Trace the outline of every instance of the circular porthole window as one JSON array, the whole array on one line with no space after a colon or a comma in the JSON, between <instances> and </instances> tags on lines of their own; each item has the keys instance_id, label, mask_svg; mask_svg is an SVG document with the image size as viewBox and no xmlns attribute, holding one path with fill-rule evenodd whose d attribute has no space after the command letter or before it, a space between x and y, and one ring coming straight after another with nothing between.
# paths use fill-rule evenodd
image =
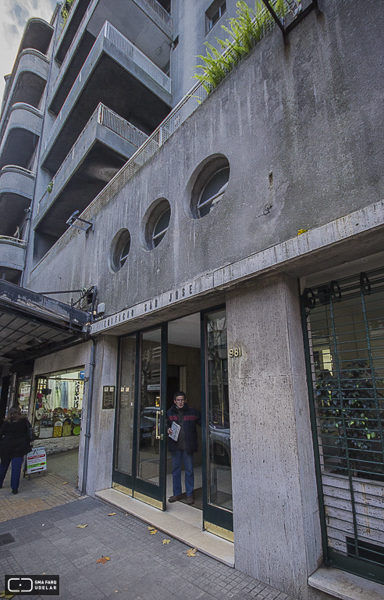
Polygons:
<instances>
[{"instance_id":1,"label":"circular porthole window","mask_svg":"<svg viewBox=\"0 0 384 600\"><path fill-rule=\"evenodd\" d=\"M171 215L171 209L169 203L166 199L161 199L153 204L148 213L148 215L145 219L145 240L147 249L153 249L157 247L163 239L168 229Z\"/></svg>"},{"instance_id":2,"label":"circular porthole window","mask_svg":"<svg viewBox=\"0 0 384 600\"><path fill-rule=\"evenodd\" d=\"M130 249L131 241L131 237L128 229L121 229L114 237L111 245L110 264L112 271L117 272L121 269L127 260Z\"/></svg>"},{"instance_id":3,"label":"circular porthole window","mask_svg":"<svg viewBox=\"0 0 384 600\"><path fill-rule=\"evenodd\" d=\"M191 199L191 210L193 218L201 218L207 216L215 207L222 198L228 185L230 170L228 161L225 157L221 156L213 159L206 163L199 173L193 187Z\"/></svg>"}]
</instances>

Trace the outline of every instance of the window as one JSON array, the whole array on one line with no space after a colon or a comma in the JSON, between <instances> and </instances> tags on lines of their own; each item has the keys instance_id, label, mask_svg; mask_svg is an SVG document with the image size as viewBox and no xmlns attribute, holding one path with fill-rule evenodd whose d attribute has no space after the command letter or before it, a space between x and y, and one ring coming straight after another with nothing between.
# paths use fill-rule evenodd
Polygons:
<instances>
[{"instance_id":1,"label":"window","mask_svg":"<svg viewBox=\"0 0 384 600\"><path fill-rule=\"evenodd\" d=\"M229 167L225 167L214 174L204 188L200 196L197 206L199 218L200 217L206 216L213 208L223 195L228 183L229 175Z\"/></svg>"},{"instance_id":2,"label":"window","mask_svg":"<svg viewBox=\"0 0 384 600\"><path fill-rule=\"evenodd\" d=\"M144 218L144 245L149 250L155 249L163 239L168 229L171 215L171 208L169 202L165 198L161 198L153 203L147 212Z\"/></svg>"},{"instance_id":3,"label":"window","mask_svg":"<svg viewBox=\"0 0 384 600\"><path fill-rule=\"evenodd\" d=\"M167 208L161 215L158 219L154 228L152 236L153 247L157 247L162 240L166 233L169 225L170 217L170 208Z\"/></svg>"},{"instance_id":4,"label":"window","mask_svg":"<svg viewBox=\"0 0 384 600\"><path fill-rule=\"evenodd\" d=\"M115 236L113 240L111 245L110 266L113 272L118 272L122 268L126 261L130 250L131 238L128 229L121 229Z\"/></svg>"},{"instance_id":5,"label":"window","mask_svg":"<svg viewBox=\"0 0 384 600\"><path fill-rule=\"evenodd\" d=\"M222 16L226 10L226 1L219 0L215 0L207 10L206 13L206 33L208 33Z\"/></svg>"},{"instance_id":6,"label":"window","mask_svg":"<svg viewBox=\"0 0 384 600\"><path fill-rule=\"evenodd\" d=\"M190 207L193 218L201 218L207 216L215 207L222 198L228 185L230 170L228 160L223 156L219 155L211 158L204 162L203 166L198 170L198 174L192 190Z\"/></svg>"}]
</instances>

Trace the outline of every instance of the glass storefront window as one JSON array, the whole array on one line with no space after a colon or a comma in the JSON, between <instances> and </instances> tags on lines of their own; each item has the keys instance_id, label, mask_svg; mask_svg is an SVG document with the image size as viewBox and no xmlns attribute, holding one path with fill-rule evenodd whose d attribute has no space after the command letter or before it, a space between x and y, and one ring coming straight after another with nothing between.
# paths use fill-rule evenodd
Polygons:
<instances>
[{"instance_id":1,"label":"glass storefront window","mask_svg":"<svg viewBox=\"0 0 384 600\"><path fill-rule=\"evenodd\" d=\"M207 410L208 424L208 445L209 451L208 462L209 466L208 497L209 503L228 510L232 510L231 458L228 381L227 340L226 317L225 309L207 315L207 382L208 404Z\"/></svg>"},{"instance_id":2,"label":"glass storefront window","mask_svg":"<svg viewBox=\"0 0 384 600\"><path fill-rule=\"evenodd\" d=\"M34 422L35 435L40 439L56 437L79 436L81 428L81 416L84 386L84 371L80 368L69 372L61 372L39 377L37 382L35 412L35 424Z\"/></svg>"}]
</instances>

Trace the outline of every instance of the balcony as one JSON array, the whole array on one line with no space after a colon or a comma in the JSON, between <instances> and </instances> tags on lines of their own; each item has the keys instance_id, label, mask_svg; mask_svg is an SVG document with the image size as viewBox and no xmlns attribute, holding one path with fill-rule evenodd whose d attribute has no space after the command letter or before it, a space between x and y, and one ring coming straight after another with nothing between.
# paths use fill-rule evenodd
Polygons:
<instances>
[{"instance_id":1,"label":"balcony","mask_svg":"<svg viewBox=\"0 0 384 600\"><path fill-rule=\"evenodd\" d=\"M38 110L31 106L23 103L17 103L12 106L9 111L9 117L0 149L0 168L6 165L15 165L28 168L40 136L42 127L42 113Z\"/></svg>"},{"instance_id":2,"label":"balcony","mask_svg":"<svg viewBox=\"0 0 384 600\"><path fill-rule=\"evenodd\" d=\"M66 70L69 63L85 42L84 38L90 35L96 40L105 21L109 21L114 26L162 69L169 60L169 46L167 51L168 57L164 54L161 58L160 53L156 54L156 50L166 41L170 44L172 40L172 18L162 5L168 6L169 2L159 2L155 0L114 0L113 10L111 10L109 0L78 0L73 5L67 22L60 37L55 56L57 61L63 63L62 71Z\"/></svg>"},{"instance_id":3,"label":"balcony","mask_svg":"<svg viewBox=\"0 0 384 600\"><path fill-rule=\"evenodd\" d=\"M56 172L100 102L148 134L152 132L170 111L171 97L171 79L115 28L106 21L76 80L55 122L42 157L43 167L51 171ZM120 92L116 95L116 84Z\"/></svg>"},{"instance_id":4,"label":"balcony","mask_svg":"<svg viewBox=\"0 0 384 600\"><path fill-rule=\"evenodd\" d=\"M20 53L16 62L14 68L9 86L8 100L4 108L0 125L0 139L4 130L8 115L9 108L16 103L24 103L37 108L40 102L47 82L49 67L49 61L45 55L36 50L26 49Z\"/></svg>"},{"instance_id":5,"label":"balcony","mask_svg":"<svg viewBox=\"0 0 384 600\"><path fill-rule=\"evenodd\" d=\"M28 209L33 198L35 181L35 174L25 169L15 166L7 166L0 170L0 234L8 236L13 234L18 226L23 220L25 216L25 210Z\"/></svg>"},{"instance_id":6,"label":"balcony","mask_svg":"<svg viewBox=\"0 0 384 600\"><path fill-rule=\"evenodd\" d=\"M26 247L26 242L13 237L0 236L0 279L3 278L13 283L17 283L24 268L24 264Z\"/></svg>"},{"instance_id":7,"label":"balcony","mask_svg":"<svg viewBox=\"0 0 384 600\"><path fill-rule=\"evenodd\" d=\"M18 60L20 54L26 49L33 49L44 55L47 53L54 29L51 25L42 19L38 18L32 18L27 23L25 27L24 32L19 48L16 60ZM7 102L12 81L7 83L7 87L3 100L4 104Z\"/></svg>"},{"instance_id":8,"label":"balcony","mask_svg":"<svg viewBox=\"0 0 384 600\"><path fill-rule=\"evenodd\" d=\"M66 221L75 210L83 211L142 144L147 139L146 135L100 103L55 176L52 191L44 194L39 203L35 223L35 227L41 232L59 237L67 228Z\"/></svg>"}]
</instances>

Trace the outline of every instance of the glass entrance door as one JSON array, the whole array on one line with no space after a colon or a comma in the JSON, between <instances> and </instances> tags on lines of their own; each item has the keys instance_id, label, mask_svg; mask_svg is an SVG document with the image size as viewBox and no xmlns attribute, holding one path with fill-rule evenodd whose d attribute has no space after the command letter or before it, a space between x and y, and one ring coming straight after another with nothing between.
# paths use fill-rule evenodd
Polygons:
<instances>
[{"instance_id":1,"label":"glass entrance door","mask_svg":"<svg viewBox=\"0 0 384 600\"><path fill-rule=\"evenodd\" d=\"M166 442L164 434L165 420L166 370L166 325L121 339L120 348L120 368L116 426L113 481L115 487L163 510L165 509L165 466Z\"/></svg>"},{"instance_id":2,"label":"glass entrance door","mask_svg":"<svg viewBox=\"0 0 384 600\"><path fill-rule=\"evenodd\" d=\"M164 433L165 415L166 380L166 325L140 334L140 358L138 394L138 409L136 430L137 434L136 478L134 496L145 501L152 500L150 503L164 510L165 506L165 437Z\"/></svg>"}]
</instances>

